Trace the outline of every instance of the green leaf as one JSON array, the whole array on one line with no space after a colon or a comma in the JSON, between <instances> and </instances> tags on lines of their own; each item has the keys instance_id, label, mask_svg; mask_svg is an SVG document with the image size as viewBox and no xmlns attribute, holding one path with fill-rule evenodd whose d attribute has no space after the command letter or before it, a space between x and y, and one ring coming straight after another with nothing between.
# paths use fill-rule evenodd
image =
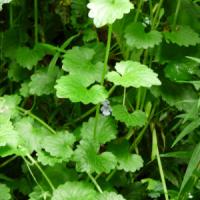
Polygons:
<instances>
[{"instance_id":1,"label":"green leaf","mask_svg":"<svg viewBox=\"0 0 200 200\"><path fill-rule=\"evenodd\" d=\"M67 182L63 185L60 185L53 193L53 195L52 200L92 200L96 199L96 195L97 195L94 189L88 183L82 182Z\"/></svg>"},{"instance_id":2,"label":"green leaf","mask_svg":"<svg viewBox=\"0 0 200 200\"><path fill-rule=\"evenodd\" d=\"M189 180L192 176L194 172L198 167L200 162L200 143L198 144L197 144L194 150L190 160L186 171L181 185L179 195L180 196L184 189L184 188Z\"/></svg>"},{"instance_id":3,"label":"green leaf","mask_svg":"<svg viewBox=\"0 0 200 200\"><path fill-rule=\"evenodd\" d=\"M9 188L4 184L0 183L0 192L1 196L0 194L0 200L10 200L11 198L10 192L10 188Z\"/></svg>"},{"instance_id":4,"label":"green leaf","mask_svg":"<svg viewBox=\"0 0 200 200\"><path fill-rule=\"evenodd\" d=\"M125 200L123 196L115 193L116 192L103 192L102 195L101 193L97 199L98 200Z\"/></svg>"},{"instance_id":5,"label":"green leaf","mask_svg":"<svg viewBox=\"0 0 200 200\"><path fill-rule=\"evenodd\" d=\"M96 172L97 174L104 173L102 172L108 173L113 169L115 168L116 164L116 159L114 155L112 153L108 152L104 152L100 154L98 153L99 149L99 144L93 140L94 141L88 141L82 140L79 145L74 154L74 161L76 161L76 167L77 171L91 173Z\"/></svg>"},{"instance_id":6,"label":"green leaf","mask_svg":"<svg viewBox=\"0 0 200 200\"><path fill-rule=\"evenodd\" d=\"M92 104L97 104L104 101L108 96L108 93L103 86L95 84L87 90L87 82L85 81L85 77L68 75L69 76L63 76L59 79L57 80L57 84L55 87L57 92L57 96L60 98L68 98L73 102L81 102L85 104L94 103Z\"/></svg>"},{"instance_id":7,"label":"green leaf","mask_svg":"<svg viewBox=\"0 0 200 200\"><path fill-rule=\"evenodd\" d=\"M172 147L178 143L182 138L189 134L193 131L200 126L200 118L197 118L197 119L188 124L181 132L176 138L172 145Z\"/></svg>"},{"instance_id":8,"label":"green leaf","mask_svg":"<svg viewBox=\"0 0 200 200\"><path fill-rule=\"evenodd\" d=\"M117 129L115 121L110 117L99 116L98 121L96 129L96 141L100 144L104 144L116 138L117 133ZM90 118L88 122L83 123L83 125L81 131L81 137L84 139L92 140L94 136L94 128L96 123L96 119L94 118Z\"/></svg>"},{"instance_id":9,"label":"green leaf","mask_svg":"<svg viewBox=\"0 0 200 200\"><path fill-rule=\"evenodd\" d=\"M116 85L120 85L124 87L137 87L135 88L144 87L150 87L153 85L160 85L161 83L157 77L157 74L152 71L154 70L152 70L145 65L140 64L139 62L127 61L122 61L118 63L117 63L115 67L115 68L117 72L113 71L108 73L106 76L108 80L112 82Z\"/></svg>"},{"instance_id":10,"label":"green leaf","mask_svg":"<svg viewBox=\"0 0 200 200\"><path fill-rule=\"evenodd\" d=\"M164 32L164 35L167 42L171 42L179 45L180 46L185 46L187 47L191 45L191 46L195 46L196 44L200 43L200 38L198 34L193 29L188 26L180 26L177 31L168 32Z\"/></svg>"},{"instance_id":11,"label":"green leaf","mask_svg":"<svg viewBox=\"0 0 200 200\"><path fill-rule=\"evenodd\" d=\"M90 0L90 3L86 6L90 9L89 13L89 17L94 19L94 23L96 27L101 27L107 24L113 24L116 19L120 19L124 16L122 15L129 13L132 8L133 8L133 4L128 0Z\"/></svg>"},{"instance_id":12,"label":"green leaf","mask_svg":"<svg viewBox=\"0 0 200 200\"><path fill-rule=\"evenodd\" d=\"M31 76L31 80L29 84L28 83L29 89L30 94L39 96L44 95L48 95L54 92L54 86L56 82L56 79L59 77L60 73L60 72L59 68L54 67L53 71L48 72L48 69L41 69L37 71Z\"/></svg>"},{"instance_id":13,"label":"green leaf","mask_svg":"<svg viewBox=\"0 0 200 200\"><path fill-rule=\"evenodd\" d=\"M143 48L143 49L152 48L156 45L160 44L162 40L162 34L159 32L155 30L153 30L149 32L145 32L144 27L142 24L143 23L136 23L132 22L134 23L129 24L125 30L125 36L126 42L128 46L133 47L140 49Z\"/></svg>"},{"instance_id":14,"label":"green leaf","mask_svg":"<svg viewBox=\"0 0 200 200\"><path fill-rule=\"evenodd\" d=\"M44 150L50 154L51 156L55 157L60 158L64 161L68 161L72 155L73 153L72 146L75 141L75 137L67 132L60 132L54 135L50 135L46 137L45 136L45 140L41 141L41 144Z\"/></svg>"},{"instance_id":15,"label":"green leaf","mask_svg":"<svg viewBox=\"0 0 200 200\"><path fill-rule=\"evenodd\" d=\"M7 4L11 2L13 0L1 0L0 3L0 11L3 9L3 7L2 9L3 4Z\"/></svg>"},{"instance_id":16,"label":"green leaf","mask_svg":"<svg viewBox=\"0 0 200 200\"><path fill-rule=\"evenodd\" d=\"M16 62L23 67L28 69L30 70L35 66L36 66L39 61L43 58L44 54L45 53L41 51L37 51L37 48L36 50L28 48L29 47L19 47L16 52Z\"/></svg>"},{"instance_id":17,"label":"green leaf","mask_svg":"<svg viewBox=\"0 0 200 200\"><path fill-rule=\"evenodd\" d=\"M127 172L134 172L142 167L143 167L143 162L142 157L136 154L131 154L129 151L129 146L128 142L124 141L125 142L115 144L111 144L109 147L110 151L116 156L118 164L117 168L120 170L123 170Z\"/></svg>"},{"instance_id":18,"label":"green leaf","mask_svg":"<svg viewBox=\"0 0 200 200\"><path fill-rule=\"evenodd\" d=\"M34 186L34 190L29 194L29 200L44 200L45 198L45 200L49 198L50 197L52 196L50 195L49 191L45 191L41 190L42 189L38 186L36 186L35 188Z\"/></svg>"},{"instance_id":19,"label":"green leaf","mask_svg":"<svg viewBox=\"0 0 200 200\"><path fill-rule=\"evenodd\" d=\"M112 107L112 113L116 120L118 120L125 123L128 126L137 126L141 127L144 126L147 121L147 118L145 113L139 110L134 111L133 113L129 113L125 107L121 105L116 105Z\"/></svg>"},{"instance_id":20,"label":"green leaf","mask_svg":"<svg viewBox=\"0 0 200 200\"><path fill-rule=\"evenodd\" d=\"M75 47L70 50L68 50L64 56L62 69L66 71L73 75L77 75L85 77L86 81L87 79L88 84L90 84L96 81L100 82L103 70L103 63L93 63L95 52L93 49L85 47Z\"/></svg>"},{"instance_id":21,"label":"green leaf","mask_svg":"<svg viewBox=\"0 0 200 200\"><path fill-rule=\"evenodd\" d=\"M186 56L187 58L192 60L200 64L200 59L195 57Z\"/></svg>"}]
</instances>

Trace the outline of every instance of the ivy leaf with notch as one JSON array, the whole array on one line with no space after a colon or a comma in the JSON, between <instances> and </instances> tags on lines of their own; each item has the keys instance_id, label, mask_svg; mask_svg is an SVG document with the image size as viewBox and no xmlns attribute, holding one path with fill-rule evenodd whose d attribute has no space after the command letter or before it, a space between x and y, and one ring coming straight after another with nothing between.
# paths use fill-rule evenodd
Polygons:
<instances>
[{"instance_id":1,"label":"ivy leaf with notch","mask_svg":"<svg viewBox=\"0 0 200 200\"><path fill-rule=\"evenodd\" d=\"M198 34L193 29L188 26L180 26L177 31L167 32L164 33L165 38L167 42L171 42L176 44L180 46L187 46L185 47L191 46L195 46L195 45L200 43L200 38Z\"/></svg>"},{"instance_id":2,"label":"ivy leaf with notch","mask_svg":"<svg viewBox=\"0 0 200 200\"><path fill-rule=\"evenodd\" d=\"M144 48L142 49L152 48L156 45L160 44L162 40L162 34L159 32L155 30L153 30L149 32L145 32L144 27L142 24L143 23L130 23L125 30L125 36L127 45L131 47L134 47L138 49Z\"/></svg>"},{"instance_id":3,"label":"ivy leaf with notch","mask_svg":"<svg viewBox=\"0 0 200 200\"><path fill-rule=\"evenodd\" d=\"M159 79L156 77L158 76L153 70L142 64L138 62L130 61L122 61L118 63L117 63L115 67L116 71L114 71L107 73L106 78L110 81L114 83L116 85L120 85L127 88L128 87L133 87L137 88L142 87L150 87L153 85L160 85L161 83Z\"/></svg>"},{"instance_id":4,"label":"ivy leaf with notch","mask_svg":"<svg viewBox=\"0 0 200 200\"><path fill-rule=\"evenodd\" d=\"M117 133L117 129L115 121L110 117L99 116L98 123L96 129L96 141L100 144L105 144L105 143L110 141L116 138ZM96 120L95 118L90 118L88 122L83 123L83 125L81 131L81 135L83 139L87 139L89 140L93 139L94 131L95 124Z\"/></svg>"},{"instance_id":5,"label":"ivy leaf with notch","mask_svg":"<svg viewBox=\"0 0 200 200\"><path fill-rule=\"evenodd\" d=\"M140 155L135 154L131 154L129 151L129 145L127 141L123 141L123 142L115 144L111 144L109 147L109 150L116 156L118 164L117 167L117 169L126 171L127 172L134 172L142 167L143 167L143 160Z\"/></svg>"},{"instance_id":6,"label":"ivy leaf with notch","mask_svg":"<svg viewBox=\"0 0 200 200\"><path fill-rule=\"evenodd\" d=\"M112 24L116 21L114 20L120 19L124 16L122 15L129 13L132 8L133 8L133 4L128 0L90 0L90 4L89 2L87 6L90 10L89 13L89 17L94 19L94 23L96 27L101 27L107 24Z\"/></svg>"},{"instance_id":7,"label":"ivy leaf with notch","mask_svg":"<svg viewBox=\"0 0 200 200\"><path fill-rule=\"evenodd\" d=\"M132 126L137 126L141 127L144 126L147 121L147 118L145 113L139 110L137 110L132 113L128 113L127 109L124 106L120 105L116 105L112 107L112 113L116 120L118 120L125 123L126 125L130 127L130 126L134 127Z\"/></svg>"},{"instance_id":8,"label":"ivy leaf with notch","mask_svg":"<svg viewBox=\"0 0 200 200\"><path fill-rule=\"evenodd\" d=\"M10 189L7 185L0 183L0 191L1 197L0 195L0 200L10 200L11 198Z\"/></svg>"},{"instance_id":9,"label":"ivy leaf with notch","mask_svg":"<svg viewBox=\"0 0 200 200\"><path fill-rule=\"evenodd\" d=\"M96 84L92 86L88 89L87 87L89 82L88 81L86 77L67 75L69 76L63 76L59 79L57 81L56 87L55 85L57 97L62 98L68 98L73 102L81 102L85 104L94 103L92 104L97 104L104 101L108 96L108 93L103 86Z\"/></svg>"},{"instance_id":10,"label":"ivy leaf with notch","mask_svg":"<svg viewBox=\"0 0 200 200\"><path fill-rule=\"evenodd\" d=\"M104 152L100 154L98 153L99 149L99 144L93 140L92 141L88 140L81 140L80 144L74 153L74 159L72 160L76 161L76 167L77 171L91 173L95 172L98 174L104 173L102 172L108 173L113 169L115 168L117 162L115 156L110 152Z\"/></svg>"}]
</instances>

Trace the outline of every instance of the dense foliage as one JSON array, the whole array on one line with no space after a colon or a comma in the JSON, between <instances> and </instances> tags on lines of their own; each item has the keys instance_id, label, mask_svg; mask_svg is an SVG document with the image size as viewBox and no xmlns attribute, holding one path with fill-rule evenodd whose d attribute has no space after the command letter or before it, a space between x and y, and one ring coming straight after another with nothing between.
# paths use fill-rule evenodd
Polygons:
<instances>
[{"instance_id":1,"label":"dense foliage","mask_svg":"<svg viewBox=\"0 0 200 200\"><path fill-rule=\"evenodd\" d=\"M200 198L200 118L199 114L200 106L199 96L200 82L200 13L199 0L46 0L0 0L0 188L0 200L8 200L12 199L23 200L141 200L151 199L183 200Z\"/></svg>"}]
</instances>

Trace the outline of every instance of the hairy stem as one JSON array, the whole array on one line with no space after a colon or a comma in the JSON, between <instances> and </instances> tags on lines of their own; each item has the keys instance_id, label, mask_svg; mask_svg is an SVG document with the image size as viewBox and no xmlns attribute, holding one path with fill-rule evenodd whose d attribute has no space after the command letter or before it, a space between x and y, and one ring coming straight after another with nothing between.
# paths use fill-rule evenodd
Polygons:
<instances>
[{"instance_id":1,"label":"hairy stem","mask_svg":"<svg viewBox=\"0 0 200 200\"><path fill-rule=\"evenodd\" d=\"M104 193L103 192L101 188L93 176L89 173L87 173L89 177L97 189L100 193Z\"/></svg>"},{"instance_id":2,"label":"hairy stem","mask_svg":"<svg viewBox=\"0 0 200 200\"><path fill-rule=\"evenodd\" d=\"M34 30L35 44L38 43L38 0L34 0Z\"/></svg>"},{"instance_id":3,"label":"hairy stem","mask_svg":"<svg viewBox=\"0 0 200 200\"><path fill-rule=\"evenodd\" d=\"M175 15L173 20L172 29L174 30L176 26L178 16L180 8L181 2L181 0L177 0L177 4L175 12Z\"/></svg>"}]
</instances>

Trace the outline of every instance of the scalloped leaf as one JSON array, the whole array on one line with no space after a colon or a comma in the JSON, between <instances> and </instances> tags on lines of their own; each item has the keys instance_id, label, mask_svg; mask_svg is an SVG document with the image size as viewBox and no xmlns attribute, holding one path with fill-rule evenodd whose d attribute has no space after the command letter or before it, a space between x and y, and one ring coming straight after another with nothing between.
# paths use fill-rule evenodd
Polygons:
<instances>
[{"instance_id":1,"label":"scalloped leaf","mask_svg":"<svg viewBox=\"0 0 200 200\"><path fill-rule=\"evenodd\" d=\"M96 199L97 192L96 194L96 192L91 185L85 182L67 182L64 184L59 186L53 193L52 200L92 200Z\"/></svg>"},{"instance_id":2,"label":"scalloped leaf","mask_svg":"<svg viewBox=\"0 0 200 200\"><path fill-rule=\"evenodd\" d=\"M164 33L165 38L167 42L171 42L176 44L180 46L186 46L186 47L190 46L194 46L199 43L200 43L200 38L198 34L193 29L188 26L180 26L177 31L167 32Z\"/></svg>"},{"instance_id":3,"label":"scalloped leaf","mask_svg":"<svg viewBox=\"0 0 200 200\"><path fill-rule=\"evenodd\" d=\"M98 200L125 200L123 196L115 193L116 192L103 192L102 195L101 193L97 199Z\"/></svg>"},{"instance_id":4,"label":"scalloped leaf","mask_svg":"<svg viewBox=\"0 0 200 200\"><path fill-rule=\"evenodd\" d=\"M115 121L110 117L99 116L98 122L96 130L96 141L100 144L105 144L105 143L110 141L116 138L117 133L117 129ZM85 139L92 140L94 136L94 132L95 122L96 122L95 118L90 118L88 122L83 123L83 125L81 131L81 135L83 139Z\"/></svg>"},{"instance_id":5,"label":"scalloped leaf","mask_svg":"<svg viewBox=\"0 0 200 200\"><path fill-rule=\"evenodd\" d=\"M108 96L108 93L103 86L96 84L91 87L88 90L87 88L88 84L86 80L85 82L85 77L68 75L69 76L63 76L59 79L57 81L57 85L55 86L56 90L57 97L62 98L68 98L73 102L81 102L85 104L94 103L92 104L97 104L104 101Z\"/></svg>"},{"instance_id":6,"label":"scalloped leaf","mask_svg":"<svg viewBox=\"0 0 200 200\"><path fill-rule=\"evenodd\" d=\"M39 96L44 95L48 95L54 92L54 86L56 82L56 79L60 76L60 72L59 68L54 68L53 71L48 72L48 71L47 67L46 69L41 69L37 71L31 76L31 80L29 84L28 85L30 94Z\"/></svg>"},{"instance_id":7,"label":"scalloped leaf","mask_svg":"<svg viewBox=\"0 0 200 200\"><path fill-rule=\"evenodd\" d=\"M45 141L44 139L41 143L41 145L45 151L49 153L51 156L55 157L60 158L64 161L68 161L72 155L73 153L72 146L75 141L75 137L67 132L60 132L54 135L50 135L45 137Z\"/></svg>"},{"instance_id":8,"label":"scalloped leaf","mask_svg":"<svg viewBox=\"0 0 200 200\"><path fill-rule=\"evenodd\" d=\"M160 44L162 40L162 34L159 32L155 30L153 30L149 32L145 32L144 27L142 24L143 23L130 23L125 30L125 37L127 45L131 47L134 47L138 49L144 48L142 49L152 48L156 45Z\"/></svg>"},{"instance_id":9,"label":"scalloped leaf","mask_svg":"<svg viewBox=\"0 0 200 200\"><path fill-rule=\"evenodd\" d=\"M117 163L115 156L112 153L108 152L104 152L100 154L98 152L100 147L98 143L93 140L94 141L88 140L82 140L79 145L74 154L74 161L76 161L76 165L77 171L91 173L96 172L97 174L104 173L102 172L108 173L113 169L114 169Z\"/></svg>"},{"instance_id":10,"label":"scalloped leaf","mask_svg":"<svg viewBox=\"0 0 200 200\"><path fill-rule=\"evenodd\" d=\"M120 85L124 87L137 87L135 88L144 87L150 87L153 85L160 85L161 83L157 77L158 76L153 70L142 64L138 62L128 61L122 61L118 63L117 63L115 67L116 71L109 72L106 76L107 79L112 82L116 85Z\"/></svg>"},{"instance_id":11,"label":"scalloped leaf","mask_svg":"<svg viewBox=\"0 0 200 200\"><path fill-rule=\"evenodd\" d=\"M139 110L132 112L134 113L129 113L126 108L122 105L116 105L112 107L112 113L116 120L120 120L118 121L123 122L128 126L137 126L141 127L144 126L147 121L147 118L145 113Z\"/></svg>"},{"instance_id":12,"label":"scalloped leaf","mask_svg":"<svg viewBox=\"0 0 200 200\"><path fill-rule=\"evenodd\" d=\"M93 58L94 60L95 53L94 49L92 49L85 47L75 47L70 50L68 50L64 56L64 59L62 60L63 66L62 65L63 70L67 71L68 72L72 75L74 75L85 76L88 82L88 84L90 84L96 81L100 82L103 71L103 63L99 62L97 63L93 63Z\"/></svg>"},{"instance_id":13,"label":"scalloped leaf","mask_svg":"<svg viewBox=\"0 0 200 200\"><path fill-rule=\"evenodd\" d=\"M120 19L124 16L122 15L129 13L132 8L133 8L133 4L128 0L90 0L90 4L89 2L87 6L90 10L89 13L89 17L94 19L94 23L96 27L101 27L107 24L112 24L114 23L116 19Z\"/></svg>"},{"instance_id":14,"label":"scalloped leaf","mask_svg":"<svg viewBox=\"0 0 200 200\"><path fill-rule=\"evenodd\" d=\"M142 157L136 154L131 154L129 151L129 145L127 141L123 141L122 143L112 144L109 146L109 150L116 156L118 164L117 168L120 170L123 170L127 172L134 172L142 167L143 167L143 161Z\"/></svg>"},{"instance_id":15,"label":"scalloped leaf","mask_svg":"<svg viewBox=\"0 0 200 200\"><path fill-rule=\"evenodd\" d=\"M11 188L7 187L7 185L0 183L0 191L1 197L0 195L0 200L10 200L11 198L10 189Z\"/></svg>"}]
</instances>

